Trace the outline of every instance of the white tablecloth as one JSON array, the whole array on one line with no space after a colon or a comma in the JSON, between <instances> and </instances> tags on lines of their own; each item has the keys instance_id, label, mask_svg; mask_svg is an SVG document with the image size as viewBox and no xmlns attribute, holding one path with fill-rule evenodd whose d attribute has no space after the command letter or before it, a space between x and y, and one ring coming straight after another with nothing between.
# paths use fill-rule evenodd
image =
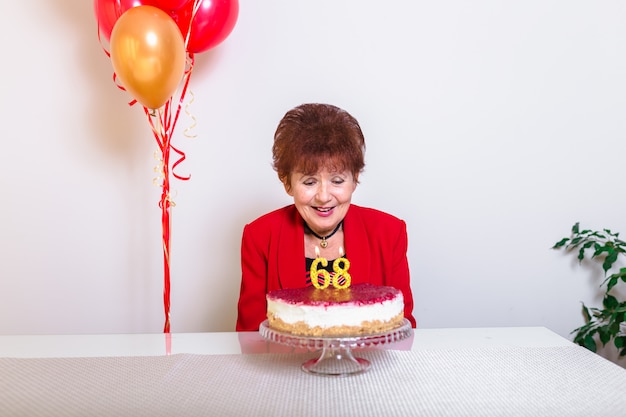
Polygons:
<instances>
[{"instance_id":1,"label":"white tablecloth","mask_svg":"<svg viewBox=\"0 0 626 417\"><path fill-rule=\"evenodd\" d=\"M0 416L221 416L280 416L295 417L318 416L491 416L495 417L542 416L585 417L626 415L626 370L578 346L562 347L505 347L408 351L369 351L356 353L372 362L372 368L366 373L343 378L321 377L301 372L300 365L316 353L297 354L211 355L177 354L169 356L78 358L0 358Z\"/></svg>"}]
</instances>

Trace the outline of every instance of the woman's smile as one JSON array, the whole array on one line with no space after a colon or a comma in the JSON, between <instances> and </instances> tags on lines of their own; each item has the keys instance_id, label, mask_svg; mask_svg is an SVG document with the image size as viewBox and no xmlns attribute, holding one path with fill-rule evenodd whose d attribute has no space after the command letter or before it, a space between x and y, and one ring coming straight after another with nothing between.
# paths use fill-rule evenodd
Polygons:
<instances>
[{"instance_id":1,"label":"woman's smile","mask_svg":"<svg viewBox=\"0 0 626 417\"><path fill-rule=\"evenodd\" d=\"M315 211L316 209L320 215L325 217L331 215L334 208L335 207L314 207Z\"/></svg>"}]
</instances>

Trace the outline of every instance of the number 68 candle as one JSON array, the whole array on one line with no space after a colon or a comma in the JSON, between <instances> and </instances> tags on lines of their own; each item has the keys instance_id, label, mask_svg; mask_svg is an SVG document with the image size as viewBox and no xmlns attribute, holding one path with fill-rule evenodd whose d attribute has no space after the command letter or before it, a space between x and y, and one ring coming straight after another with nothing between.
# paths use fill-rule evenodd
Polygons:
<instances>
[{"instance_id":1,"label":"number 68 candle","mask_svg":"<svg viewBox=\"0 0 626 417\"><path fill-rule=\"evenodd\" d=\"M349 287L351 283L351 277L348 271L350 264L349 260L344 257L343 248L340 247L340 257L333 262L333 270L336 274L331 278L330 273L324 269L317 270L320 263L325 268L328 264L327 259L320 257L319 248L315 247L316 257L311 265L310 274L312 285L318 289L325 289L332 283L334 288L341 289ZM344 283L340 285L339 279L342 275L344 278ZM319 278L319 274L323 276L323 281L320 285Z\"/></svg>"}]
</instances>

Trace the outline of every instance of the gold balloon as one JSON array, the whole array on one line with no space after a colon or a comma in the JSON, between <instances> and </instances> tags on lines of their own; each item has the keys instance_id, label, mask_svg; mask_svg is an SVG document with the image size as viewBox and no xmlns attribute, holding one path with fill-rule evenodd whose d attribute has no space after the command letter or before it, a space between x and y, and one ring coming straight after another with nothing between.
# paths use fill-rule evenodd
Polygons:
<instances>
[{"instance_id":1,"label":"gold balloon","mask_svg":"<svg viewBox=\"0 0 626 417\"><path fill-rule=\"evenodd\" d=\"M186 53L183 36L174 20L168 14L156 7L143 5L130 8L119 17L112 30L110 40L110 52L112 64L121 84L136 100L149 109L157 109L163 106L176 90L184 74L186 58Z\"/></svg>"}]
</instances>

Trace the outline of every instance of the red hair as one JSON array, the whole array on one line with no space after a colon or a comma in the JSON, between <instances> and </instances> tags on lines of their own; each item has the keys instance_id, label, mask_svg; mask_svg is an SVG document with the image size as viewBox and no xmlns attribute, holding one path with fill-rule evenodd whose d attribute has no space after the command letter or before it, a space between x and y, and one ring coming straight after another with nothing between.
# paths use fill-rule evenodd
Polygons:
<instances>
[{"instance_id":1,"label":"red hair","mask_svg":"<svg viewBox=\"0 0 626 417\"><path fill-rule=\"evenodd\" d=\"M273 154L273 167L277 173L280 180L289 188L292 172L301 172L305 174L313 174L324 168L332 172L350 171L356 180L364 167L365 142L362 131L357 120L347 112L333 105L312 103L313 104L303 104L288 111L281 120L274 135Z\"/></svg>"}]
</instances>

